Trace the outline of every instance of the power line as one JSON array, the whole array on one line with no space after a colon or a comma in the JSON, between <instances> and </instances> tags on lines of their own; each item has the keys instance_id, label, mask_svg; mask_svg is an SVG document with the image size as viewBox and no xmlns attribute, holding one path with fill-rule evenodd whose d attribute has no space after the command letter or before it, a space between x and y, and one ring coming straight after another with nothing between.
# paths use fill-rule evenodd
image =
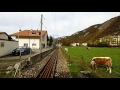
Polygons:
<instances>
[{"instance_id":1,"label":"power line","mask_svg":"<svg viewBox=\"0 0 120 90\"><path fill-rule=\"evenodd\" d=\"M39 30L39 27L41 30L41 20L40 20L37 30ZM45 19L42 15L42 21L44 19L45 21ZM43 21L42 24L43 26ZM46 29L45 25L44 26Z\"/></svg>"},{"instance_id":2,"label":"power line","mask_svg":"<svg viewBox=\"0 0 120 90\"><path fill-rule=\"evenodd\" d=\"M47 31L47 27L43 24L43 25Z\"/></svg>"},{"instance_id":3,"label":"power line","mask_svg":"<svg viewBox=\"0 0 120 90\"><path fill-rule=\"evenodd\" d=\"M39 30L41 22L41 20L40 20L37 30Z\"/></svg>"},{"instance_id":4,"label":"power line","mask_svg":"<svg viewBox=\"0 0 120 90\"><path fill-rule=\"evenodd\" d=\"M41 30L40 26L41 28L40 23L41 25L41 20L37 29L38 31L39 29L40 28ZM45 24L42 23L42 24L47 31L47 26L46 28ZM42 19L45 20L45 17L42 16Z\"/></svg>"},{"instance_id":5,"label":"power line","mask_svg":"<svg viewBox=\"0 0 120 90\"><path fill-rule=\"evenodd\" d=\"M57 16L53 15L53 18L55 30L56 30L56 17Z\"/></svg>"},{"instance_id":6,"label":"power line","mask_svg":"<svg viewBox=\"0 0 120 90\"><path fill-rule=\"evenodd\" d=\"M54 28L56 32L57 31L56 28L56 12L55 15L52 11L53 20L54 24Z\"/></svg>"}]
</instances>

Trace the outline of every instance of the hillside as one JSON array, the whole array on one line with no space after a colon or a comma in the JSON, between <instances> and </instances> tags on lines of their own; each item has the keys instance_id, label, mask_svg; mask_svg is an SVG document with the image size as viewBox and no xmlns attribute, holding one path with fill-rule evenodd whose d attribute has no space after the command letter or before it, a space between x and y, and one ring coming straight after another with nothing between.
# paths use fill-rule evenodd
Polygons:
<instances>
[{"instance_id":1,"label":"hillside","mask_svg":"<svg viewBox=\"0 0 120 90\"><path fill-rule=\"evenodd\" d=\"M109 20L108 20L101 24L97 24L89 27L84 30L80 31L79 31L75 33L70 36L69 36L62 38L59 39L59 42L63 43L65 45L69 45L71 43L81 43L79 44L84 43L93 43L97 40L100 40L98 39L108 35L119 34L120 34L120 16L112 18Z\"/></svg>"}]
</instances>

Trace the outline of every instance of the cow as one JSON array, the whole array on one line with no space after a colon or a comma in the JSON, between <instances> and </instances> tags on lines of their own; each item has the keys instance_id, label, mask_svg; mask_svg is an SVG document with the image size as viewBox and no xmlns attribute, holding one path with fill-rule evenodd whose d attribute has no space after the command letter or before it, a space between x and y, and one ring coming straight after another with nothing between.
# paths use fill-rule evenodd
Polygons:
<instances>
[{"instance_id":1,"label":"cow","mask_svg":"<svg viewBox=\"0 0 120 90\"><path fill-rule=\"evenodd\" d=\"M68 48L65 48L65 52L68 52Z\"/></svg>"},{"instance_id":2,"label":"cow","mask_svg":"<svg viewBox=\"0 0 120 90\"><path fill-rule=\"evenodd\" d=\"M93 57L91 62L90 65L91 63L91 68L95 70L96 73L97 66L100 65L106 65L107 67L107 71L105 72L109 71L109 74L111 74L112 60L110 57Z\"/></svg>"}]
</instances>

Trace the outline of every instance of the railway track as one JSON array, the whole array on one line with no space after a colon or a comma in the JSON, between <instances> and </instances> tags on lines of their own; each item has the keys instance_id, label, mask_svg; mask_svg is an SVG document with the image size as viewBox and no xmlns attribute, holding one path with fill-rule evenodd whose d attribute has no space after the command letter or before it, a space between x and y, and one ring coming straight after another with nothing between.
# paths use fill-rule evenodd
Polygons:
<instances>
[{"instance_id":1,"label":"railway track","mask_svg":"<svg viewBox=\"0 0 120 90\"><path fill-rule=\"evenodd\" d=\"M53 78L54 76L54 72L56 67L58 56L58 49L54 49L53 51L45 56L40 60L34 64L29 67L22 70L20 75L16 76L19 78Z\"/></svg>"},{"instance_id":2,"label":"railway track","mask_svg":"<svg viewBox=\"0 0 120 90\"><path fill-rule=\"evenodd\" d=\"M57 48L51 57L43 68L40 72L36 78L53 78L55 73L55 70L58 58L58 50Z\"/></svg>"}]
</instances>

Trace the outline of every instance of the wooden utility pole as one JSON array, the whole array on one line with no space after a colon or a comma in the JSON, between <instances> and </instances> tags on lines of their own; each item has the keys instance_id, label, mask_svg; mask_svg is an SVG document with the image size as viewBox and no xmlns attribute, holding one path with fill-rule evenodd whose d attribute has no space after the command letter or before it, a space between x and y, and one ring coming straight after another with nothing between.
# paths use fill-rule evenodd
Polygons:
<instances>
[{"instance_id":1,"label":"wooden utility pole","mask_svg":"<svg viewBox=\"0 0 120 90\"><path fill-rule=\"evenodd\" d=\"M19 46L19 34L20 30L19 29L18 36L18 48Z\"/></svg>"},{"instance_id":2,"label":"wooden utility pole","mask_svg":"<svg viewBox=\"0 0 120 90\"><path fill-rule=\"evenodd\" d=\"M43 19L43 15L41 13L41 27L40 40L40 45L41 57L42 59L42 29Z\"/></svg>"},{"instance_id":3,"label":"wooden utility pole","mask_svg":"<svg viewBox=\"0 0 120 90\"><path fill-rule=\"evenodd\" d=\"M19 46L19 38L21 29L19 29L18 36L18 48ZM21 50L19 56L20 62L21 60Z\"/></svg>"},{"instance_id":4,"label":"wooden utility pole","mask_svg":"<svg viewBox=\"0 0 120 90\"><path fill-rule=\"evenodd\" d=\"M18 34L18 48L20 43L19 42L19 40L20 35L21 29L20 27Z\"/></svg>"}]
</instances>

